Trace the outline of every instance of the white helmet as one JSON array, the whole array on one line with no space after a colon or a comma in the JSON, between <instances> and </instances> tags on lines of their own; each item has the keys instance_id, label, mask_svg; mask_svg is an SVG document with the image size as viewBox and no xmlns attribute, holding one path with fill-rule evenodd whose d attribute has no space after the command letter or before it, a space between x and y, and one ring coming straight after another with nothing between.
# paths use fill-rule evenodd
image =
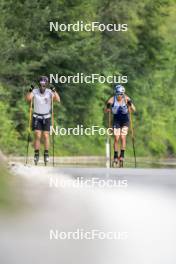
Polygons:
<instances>
[{"instance_id":1,"label":"white helmet","mask_svg":"<svg viewBox=\"0 0 176 264\"><path fill-rule=\"evenodd\" d=\"M120 94L124 94L125 93L125 89L122 85L118 84L119 85L116 85L114 89L114 93L120 95Z\"/></svg>"}]
</instances>

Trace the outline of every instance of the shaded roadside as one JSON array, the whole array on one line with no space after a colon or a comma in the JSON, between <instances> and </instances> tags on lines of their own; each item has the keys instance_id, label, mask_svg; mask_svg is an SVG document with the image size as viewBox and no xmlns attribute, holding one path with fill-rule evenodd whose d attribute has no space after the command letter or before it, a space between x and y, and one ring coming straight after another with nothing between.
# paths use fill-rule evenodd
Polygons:
<instances>
[{"instance_id":1,"label":"shaded roadside","mask_svg":"<svg viewBox=\"0 0 176 264\"><path fill-rule=\"evenodd\" d=\"M16 178L13 175L10 171L8 167L8 165L6 157L0 152L0 210L5 210L9 212L12 211L14 211L21 207L23 202L22 196L22 192L20 186L20 181Z\"/></svg>"}]
</instances>

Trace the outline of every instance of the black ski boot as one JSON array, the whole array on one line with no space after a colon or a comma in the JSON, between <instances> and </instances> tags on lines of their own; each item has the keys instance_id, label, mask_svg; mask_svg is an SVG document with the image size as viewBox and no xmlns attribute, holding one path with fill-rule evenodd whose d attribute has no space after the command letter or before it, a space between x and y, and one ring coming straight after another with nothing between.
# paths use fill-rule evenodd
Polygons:
<instances>
[{"instance_id":1,"label":"black ski boot","mask_svg":"<svg viewBox=\"0 0 176 264\"><path fill-rule=\"evenodd\" d=\"M34 157L34 161L35 165L37 165L39 160L39 150L35 150Z\"/></svg>"},{"instance_id":2,"label":"black ski boot","mask_svg":"<svg viewBox=\"0 0 176 264\"><path fill-rule=\"evenodd\" d=\"M47 165L47 164L49 161L49 155L48 150L45 150L44 153L44 161L46 167Z\"/></svg>"},{"instance_id":3,"label":"black ski boot","mask_svg":"<svg viewBox=\"0 0 176 264\"><path fill-rule=\"evenodd\" d=\"M113 162L112 163L112 167L115 168L118 166L118 161L119 163L118 158L114 158Z\"/></svg>"}]
</instances>

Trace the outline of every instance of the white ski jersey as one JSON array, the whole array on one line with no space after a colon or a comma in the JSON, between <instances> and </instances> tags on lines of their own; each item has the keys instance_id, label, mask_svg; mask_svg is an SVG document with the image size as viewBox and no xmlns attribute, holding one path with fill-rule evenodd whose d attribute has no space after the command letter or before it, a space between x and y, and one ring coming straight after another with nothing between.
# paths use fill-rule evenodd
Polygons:
<instances>
[{"instance_id":1,"label":"white ski jersey","mask_svg":"<svg viewBox=\"0 0 176 264\"><path fill-rule=\"evenodd\" d=\"M37 88L33 90L34 100L34 113L41 114L42 114L42 115L51 113L52 96L52 91L50 89L46 89L44 93L45 94L41 94L39 89Z\"/></svg>"}]
</instances>

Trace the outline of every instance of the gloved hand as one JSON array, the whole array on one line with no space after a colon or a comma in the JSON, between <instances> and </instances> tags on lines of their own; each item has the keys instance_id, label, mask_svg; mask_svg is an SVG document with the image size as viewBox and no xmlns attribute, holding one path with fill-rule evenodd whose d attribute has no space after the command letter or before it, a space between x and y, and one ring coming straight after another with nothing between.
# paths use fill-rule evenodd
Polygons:
<instances>
[{"instance_id":1,"label":"gloved hand","mask_svg":"<svg viewBox=\"0 0 176 264\"><path fill-rule=\"evenodd\" d=\"M127 104L130 108L132 104L132 101L130 99L127 103Z\"/></svg>"},{"instance_id":2,"label":"gloved hand","mask_svg":"<svg viewBox=\"0 0 176 264\"><path fill-rule=\"evenodd\" d=\"M53 93L57 92L56 91L55 87L53 86L50 87L50 88Z\"/></svg>"},{"instance_id":3,"label":"gloved hand","mask_svg":"<svg viewBox=\"0 0 176 264\"><path fill-rule=\"evenodd\" d=\"M105 109L104 110L106 113L111 112L111 104L109 103L107 103L107 105Z\"/></svg>"},{"instance_id":4,"label":"gloved hand","mask_svg":"<svg viewBox=\"0 0 176 264\"><path fill-rule=\"evenodd\" d=\"M33 91L34 87L32 84L30 90L29 88L29 93L31 93Z\"/></svg>"}]
</instances>

